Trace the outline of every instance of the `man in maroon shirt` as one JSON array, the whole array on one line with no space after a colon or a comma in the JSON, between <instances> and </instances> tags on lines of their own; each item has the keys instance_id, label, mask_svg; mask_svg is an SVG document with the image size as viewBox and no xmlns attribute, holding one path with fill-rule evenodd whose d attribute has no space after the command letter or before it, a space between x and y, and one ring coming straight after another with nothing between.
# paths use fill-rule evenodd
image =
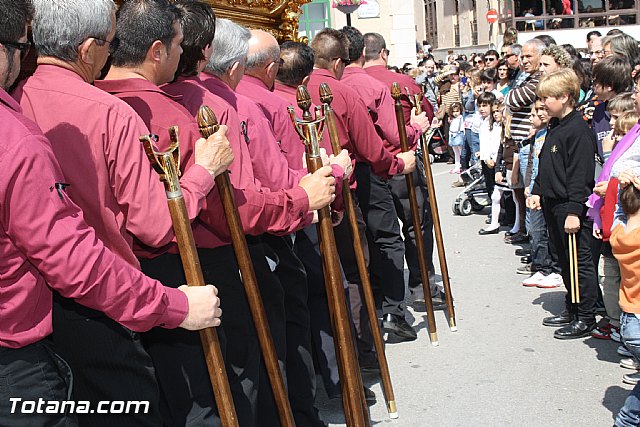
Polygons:
<instances>
[{"instance_id":1,"label":"man in maroon shirt","mask_svg":"<svg viewBox=\"0 0 640 427\"><path fill-rule=\"evenodd\" d=\"M273 65L280 61L279 49L276 40L269 34L256 30L250 32L245 28L225 19L216 19L216 36L213 41L213 52L207 66L207 76L203 78L204 84L213 92L221 96L237 109L245 130L244 136L248 145L254 170L260 177L261 184L275 191L295 185L301 174L307 174L302 168L302 143L294 128L287 110L289 103L268 89L273 86L276 70ZM289 397L296 425L319 426L323 425L314 406L315 388L315 375L312 358L309 327L310 319L308 306L307 279L304 267L293 251L293 239L289 236L277 236L266 234L262 236L264 243L278 255L279 261L275 271L284 291L284 303L286 322L286 344L285 359ZM332 159L339 176L334 173L336 179L342 181L343 169L350 169L352 164L345 149L343 154ZM276 415L271 404L267 409L271 412L259 418L266 424ZM249 53L248 70L252 75L246 76L239 82L247 57ZM285 134L274 134L282 129L294 130ZM242 92L251 94L251 98L244 96ZM297 153L285 157L284 153ZM271 119L265 116L266 111Z\"/></svg>"},{"instance_id":2,"label":"man in maroon shirt","mask_svg":"<svg viewBox=\"0 0 640 427\"><path fill-rule=\"evenodd\" d=\"M30 5L24 0L0 0L0 121L4 124L0 130L0 241L3 277L0 281L0 304L4 308L0 325L0 377L12 379L8 387L0 387L0 425L78 425L74 415L47 411L28 414L21 414L22 402L37 402L41 398L58 402L68 400L73 378L69 366L56 352L49 336L52 331L52 288L88 307L103 311L110 317L132 330L143 331L156 326L171 328L178 326L192 330L219 325L219 304L214 287L169 289L149 279L107 248L96 236L96 232L85 223L82 211L67 197L65 180L48 141L35 124L21 114L20 106L4 91L13 84L20 71L20 55L28 50L26 24L31 14ZM116 400L127 390L119 390L120 394L111 396Z\"/></svg>"},{"instance_id":3,"label":"man in maroon shirt","mask_svg":"<svg viewBox=\"0 0 640 427\"><path fill-rule=\"evenodd\" d=\"M348 40L344 34L338 30L326 29L316 35L311 44L315 54L315 67L308 84L312 99L315 103L320 103L319 84L325 82L331 87L334 97L332 104L335 113L337 126L341 144L354 154L356 165L354 173L358 182L363 181L356 189L359 201L376 245L371 247L371 255L379 269L374 270L381 274L377 281L384 290L383 307L383 324L385 328L399 337L408 340L416 339L417 335L405 319L403 303L404 299L404 250L397 221L397 215L388 215L388 211L395 209L386 188L386 196L377 197L379 192L369 190L370 186L376 184L371 177L376 175L384 179L399 173L412 173L415 168L415 152L391 154L385 147L375 128L364 102L358 93L341 81L345 68L350 62ZM405 160L410 162L410 168L402 168ZM381 209L367 209L381 205Z\"/></svg>"},{"instance_id":4,"label":"man in maroon shirt","mask_svg":"<svg viewBox=\"0 0 640 427\"><path fill-rule=\"evenodd\" d=\"M153 132L160 135L160 147L167 146L166 127L175 124L179 126L183 140L181 147L185 169L192 163L193 149L189 135L199 134L194 114L204 98L217 103L214 108L224 107L218 98L205 90L196 74L206 62L202 49L196 49L191 39L195 34L187 33L186 53L192 56L182 56L184 36L180 22L183 11L165 0L136 0L124 3L118 12L116 33L123 46L113 54L112 65L104 81L97 82L98 86L122 99L134 108ZM225 361L240 423L249 426L258 424L258 392L266 379L260 376L260 353L256 334L247 304L224 217L219 214L221 203L215 190L207 200L205 208L195 223L194 234L205 276L216 283L223 299L230 309L225 311L224 330L227 339ZM217 422L216 409L197 335L172 333L155 330L145 335L145 343L154 363L164 403L161 409L166 423L179 425ZM295 188L270 192L263 190L254 180L249 158L239 152L231 169L247 174L241 181L232 171L231 182L236 187L235 196L245 231L257 236L265 232L289 233L310 223L312 216L309 212L333 201L334 179L330 177L331 167L304 178ZM175 254L165 253L153 259L140 260L144 271L170 285L179 282L182 276L179 259ZM270 276L263 245L250 238L250 248L256 275L261 278ZM263 292L266 311L281 312L282 290L275 286ZM231 126L238 126L237 114L230 107L219 116ZM230 135L236 135L231 147L242 149L243 142L237 129L230 130ZM173 79L180 65L182 76L166 88L172 95L157 87ZM205 43L213 37L213 27L203 37ZM182 370L175 369L176 364L182 364ZM178 87L181 94L172 91Z\"/></svg>"},{"instance_id":5,"label":"man in maroon shirt","mask_svg":"<svg viewBox=\"0 0 640 427\"><path fill-rule=\"evenodd\" d=\"M413 225L405 180L400 177L393 177L389 182L395 203L398 208L398 214L403 224L403 230L406 261L409 268L409 289L413 295L422 295L421 278L415 240ZM410 94L418 94L422 92L411 77L401 74L395 73L387 69L388 55L386 49L386 42L380 34L367 32L364 36L365 56L364 69L368 74L384 84L389 89L394 82L399 82L402 89L409 88ZM421 216L421 222L429 273L429 283L435 309L444 309L444 296L440 288L436 287L433 260L433 221L424 179L416 173L413 180L418 186L416 193ZM413 114L413 107L404 96L401 100L403 106L405 122L408 123ZM429 105L428 101L424 97L422 106ZM428 153L422 153L424 158L428 161ZM420 140L416 139L413 143L418 144Z\"/></svg>"}]
</instances>

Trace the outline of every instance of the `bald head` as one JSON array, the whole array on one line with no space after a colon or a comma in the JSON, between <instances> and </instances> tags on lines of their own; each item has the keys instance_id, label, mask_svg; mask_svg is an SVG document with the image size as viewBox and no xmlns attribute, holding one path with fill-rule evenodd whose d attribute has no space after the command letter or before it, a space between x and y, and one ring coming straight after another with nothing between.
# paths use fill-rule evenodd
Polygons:
<instances>
[{"instance_id":1,"label":"bald head","mask_svg":"<svg viewBox=\"0 0 640 427\"><path fill-rule=\"evenodd\" d=\"M251 37L249 41L249 50L247 60L247 74L256 69L262 68L274 61L279 61L280 50L277 40L270 34L262 30L251 30Z\"/></svg>"}]
</instances>

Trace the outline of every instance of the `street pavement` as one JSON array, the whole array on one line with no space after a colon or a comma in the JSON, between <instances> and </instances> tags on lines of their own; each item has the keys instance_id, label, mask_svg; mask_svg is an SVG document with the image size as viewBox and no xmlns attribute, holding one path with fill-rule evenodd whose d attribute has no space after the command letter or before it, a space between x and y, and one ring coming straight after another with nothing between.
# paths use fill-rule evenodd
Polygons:
<instances>
[{"instance_id":1,"label":"street pavement","mask_svg":"<svg viewBox=\"0 0 640 427\"><path fill-rule=\"evenodd\" d=\"M376 393L377 401L370 409L372 425L400 427L433 426L610 426L632 387L622 383L622 375L631 371L619 367L620 356L616 353L617 343L591 338L563 341L552 338L554 329L541 325L543 316L559 313L563 307L565 288L548 289L524 288L520 282L526 277L515 272L520 263L513 251L518 247L503 243L504 234L480 236L477 231L485 225L486 212L463 217L453 215L451 206L460 189L449 186L457 176L449 174L450 165L435 163L433 167L458 326L458 332L450 332L444 311L436 312L439 347L430 345L424 309L409 307L407 319L418 332L418 339L412 342L386 343L387 354L399 415L399 419L391 420L387 415L384 397L377 375L364 374L364 382ZM344 426L341 399L327 400L318 377L318 401L322 418L332 426ZM434 261L439 274L438 260L435 254Z\"/></svg>"}]
</instances>

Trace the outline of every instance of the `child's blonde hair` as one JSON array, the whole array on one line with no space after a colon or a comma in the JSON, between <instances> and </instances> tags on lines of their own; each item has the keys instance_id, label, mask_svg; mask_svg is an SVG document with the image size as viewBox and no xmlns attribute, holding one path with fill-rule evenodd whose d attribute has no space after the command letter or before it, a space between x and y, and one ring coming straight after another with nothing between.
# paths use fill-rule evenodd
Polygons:
<instances>
[{"instance_id":1,"label":"child's blonde hair","mask_svg":"<svg viewBox=\"0 0 640 427\"><path fill-rule=\"evenodd\" d=\"M623 112L630 111L635 109L635 101L633 92L624 92L618 94L609 100L607 104L607 111L612 112Z\"/></svg>"},{"instance_id":2,"label":"child's blonde hair","mask_svg":"<svg viewBox=\"0 0 640 427\"><path fill-rule=\"evenodd\" d=\"M614 134L619 136L623 136L637 124L640 116L634 109L630 111L626 111L619 115L615 122L614 129Z\"/></svg>"},{"instance_id":3,"label":"child's blonde hair","mask_svg":"<svg viewBox=\"0 0 640 427\"><path fill-rule=\"evenodd\" d=\"M578 102L580 94L580 82L575 72L571 69L564 68L566 69L560 69L551 73L544 75L541 79L537 87L537 94L539 98L552 97L558 98L564 95L568 95L571 105L575 106Z\"/></svg>"}]
</instances>

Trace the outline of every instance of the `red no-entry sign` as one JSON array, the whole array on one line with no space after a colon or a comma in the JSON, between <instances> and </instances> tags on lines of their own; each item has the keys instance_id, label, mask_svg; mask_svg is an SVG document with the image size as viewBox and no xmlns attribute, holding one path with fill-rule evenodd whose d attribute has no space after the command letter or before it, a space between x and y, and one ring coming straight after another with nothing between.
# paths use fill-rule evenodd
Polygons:
<instances>
[{"instance_id":1,"label":"red no-entry sign","mask_svg":"<svg viewBox=\"0 0 640 427\"><path fill-rule=\"evenodd\" d=\"M488 23L492 24L498 21L498 12L494 9L489 9L486 14L486 18L488 22Z\"/></svg>"}]
</instances>

